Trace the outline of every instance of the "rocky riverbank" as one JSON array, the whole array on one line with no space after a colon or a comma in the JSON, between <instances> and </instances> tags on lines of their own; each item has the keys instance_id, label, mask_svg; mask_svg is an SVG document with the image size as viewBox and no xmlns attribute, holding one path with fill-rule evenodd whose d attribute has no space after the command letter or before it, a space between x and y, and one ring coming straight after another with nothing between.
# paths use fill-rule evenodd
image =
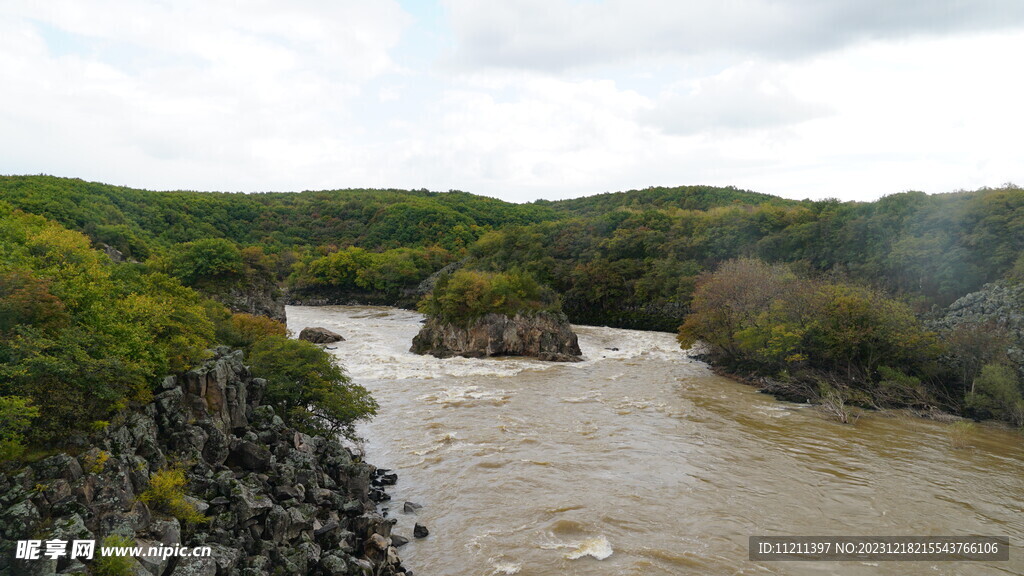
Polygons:
<instances>
[{"instance_id":1,"label":"rocky riverbank","mask_svg":"<svg viewBox=\"0 0 1024 576\"><path fill-rule=\"evenodd\" d=\"M1024 378L1024 283L1001 281L984 285L982 289L965 295L954 302L941 314L929 322L929 328L942 333L952 333L959 329L972 329L985 333L991 341L986 344L1005 346L1005 353L1008 360L1013 363L1021 377Z\"/></svg>"},{"instance_id":2,"label":"rocky riverbank","mask_svg":"<svg viewBox=\"0 0 1024 576\"><path fill-rule=\"evenodd\" d=\"M549 361L580 361L582 352L579 347L577 336L572 330L564 314L549 312L540 312L532 314L517 314L513 317L497 314L487 314L464 326L430 317L413 340L411 351L418 354L429 354L441 358L456 356L471 357L506 356L527 356Z\"/></svg>"},{"instance_id":3,"label":"rocky riverbank","mask_svg":"<svg viewBox=\"0 0 1024 576\"><path fill-rule=\"evenodd\" d=\"M108 536L120 536L129 546L211 546L211 557L138 558L130 560L130 573L140 576L306 574L325 576L406 574L391 543L392 522L378 514L373 500L386 498L373 483L380 474L334 439L311 437L288 428L271 407L260 404L267 382L250 374L239 352L221 348L207 365L179 376L166 378L153 401L93 437L80 439L81 452L56 454L0 477L0 575L31 574L87 574L88 566L67 556L16 561L14 548L18 540L95 540L98 548ZM176 507L154 497L156 478L178 470L184 472L184 493Z\"/></svg>"}]
</instances>

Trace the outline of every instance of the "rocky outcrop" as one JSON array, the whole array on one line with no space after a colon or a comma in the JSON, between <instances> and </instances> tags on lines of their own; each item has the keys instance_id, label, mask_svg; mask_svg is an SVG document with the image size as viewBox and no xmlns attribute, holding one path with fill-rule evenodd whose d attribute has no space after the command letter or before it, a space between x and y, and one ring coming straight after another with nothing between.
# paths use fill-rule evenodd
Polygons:
<instances>
[{"instance_id":1,"label":"rocky outcrop","mask_svg":"<svg viewBox=\"0 0 1024 576\"><path fill-rule=\"evenodd\" d=\"M442 321L437 318L429 318L413 340L411 351L418 354L429 354L441 358L456 356L471 357L506 356L526 356L551 361L579 361L581 354L576 334L572 332L569 322L562 313L540 312L533 314L517 314L513 317L497 314L487 314L464 326Z\"/></svg>"},{"instance_id":2,"label":"rocky outcrop","mask_svg":"<svg viewBox=\"0 0 1024 576\"><path fill-rule=\"evenodd\" d=\"M341 335L322 327L307 327L300 331L298 339L308 341L317 344L326 344L345 340Z\"/></svg>"},{"instance_id":3,"label":"rocky outcrop","mask_svg":"<svg viewBox=\"0 0 1024 576\"><path fill-rule=\"evenodd\" d=\"M931 329L941 332L948 332L965 325L973 325L988 329L1005 330L1010 345L1007 350L1007 357L1016 365L1019 373L1024 377L1024 283L1013 283L1003 281L984 285L981 290L967 294L951 304L942 315L928 322Z\"/></svg>"},{"instance_id":4,"label":"rocky outcrop","mask_svg":"<svg viewBox=\"0 0 1024 576\"><path fill-rule=\"evenodd\" d=\"M242 362L241 352L219 349L215 360L182 376L166 378L153 401L93 438L93 446L79 455L56 454L8 475L0 475L0 574L86 574L86 565L68 557L14 560L17 540L96 540L97 548L108 535L126 536L135 546L211 546L211 558L143 556L132 560L132 573L139 576L304 574L327 576L405 573L390 539L393 523L378 514L372 496L387 497L370 483L381 474L333 439L309 436L288 428L272 408L260 403L267 382L251 376ZM208 519L197 524L171 515L143 496L155 474L171 466L186 470L188 502Z\"/></svg>"},{"instance_id":5,"label":"rocky outcrop","mask_svg":"<svg viewBox=\"0 0 1024 576\"><path fill-rule=\"evenodd\" d=\"M248 279L245 283L232 286L222 290L212 291L209 295L218 300L234 312L241 312L268 317L281 322L286 322L286 308L287 294L271 279Z\"/></svg>"}]
</instances>

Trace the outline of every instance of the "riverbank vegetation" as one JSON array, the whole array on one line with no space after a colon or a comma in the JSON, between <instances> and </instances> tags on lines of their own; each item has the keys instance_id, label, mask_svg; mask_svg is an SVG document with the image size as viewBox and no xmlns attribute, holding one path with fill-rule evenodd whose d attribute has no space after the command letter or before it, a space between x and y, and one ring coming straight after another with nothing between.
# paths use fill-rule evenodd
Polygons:
<instances>
[{"instance_id":1,"label":"riverbank vegetation","mask_svg":"<svg viewBox=\"0 0 1024 576\"><path fill-rule=\"evenodd\" d=\"M691 313L679 330L681 346L689 348L698 340L706 343L711 359L733 371L752 372L775 379L775 392L799 399L816 399L845 418L844 404L895 406L925 408L938 402L926 383L932 381L941 370L936 362L942 351L937 335L924 329L908 305L886 296L876 289L846 282L800 277L784 265L770 265L754 258L725 261L716 271L701 278L694 293Z\"/></svg>"},{"instance_id":2,"label":"riverbank vegetation","mask_svg":"<svg viewBox=\"0 0 1024 576\"><path fill-rule=\"evenodd\" d=\"M1006 356L990 349L992 331L982 336L978 326L973 327L974 342L963 329L943 341L939 334L926 328L909 305L868 286L834 279L802 277L786 266L753 259L737 259L724 262L715 272L704 275L697 283L689 316L679 330L679 341L685 349L700 341L705 345L710 360L734 373L749 373L768 378L765 389L793 400L815 400L842 422L851 419L846 405L865 407L905 407L927 411L938 406L958 406L970 415L1004 420L1019 426L1024 424L1024 390L1017 372Z\"/></svg>"},{"instance_id":3,"label":"riverbank vegetation","mask_svg":"<svg viewBox=\"0 0 1024 576\"><path fill-rule=\"evenodd\" d=\"M299 409L283 412L298 428L317 429L322 419L331 430L346 430L354 420L372 415L375 405L363 389L349 382L330 356L316 346L285 339L285 327L268 319L232 313L183 284L179 279L145 263L115 262L93 247L90 238L41 216L28 214L0 201L0 460L19 458L28 446L43 448L69 441L74 436L103 428L129 406L149 401L162 375L187 371L207 357L209 348L221 342L249 349L256 361L263 349L272 348L274 364L264 367L269 379L268 394L289 407L300 405L317 417L313 420ZM225 261L211 258L211 269L227 270Z\"/></svg>"},{"instance_id":4,"label":"riverbank vegetation","mask_svg":"<svg viewBox=\"0 0 1024 576\"><path fill-rule=\"evenodd\" d=\"M94 248L108 248L147 272L134 281L200 289L205 296L267 278L298 300L415 304L418 285L446 265L458 262L463 275L424 301L425 310L462 315L477 313L471 298L484 275L519 274L553 293L572 322L675 332L683 324L684 340L707 339L719 363L819 395L822 384L843 394L845 404L935 406L976 417L1018 421L1022 359L1004 351L1022 348L1022 332L1007 315L961 314L948 324L941 320L951 304L991 283L1019 283L1024 274L1024 190L1014 185L935 195L904 191L872 202L788 200L729 187L691 186L634 190L561 201L541 201L519 205L460 192L357 190L253 194L146 191L46 176L0 176L0 194L11 205L87 235ZM746 294L703 288L741 270L763 280ZM449 287L461 289L464 311L443 295ZM715 318L712 308L733 305L726 318ZM1016 366L1017 373L999 372L997 366ZM28 280L21 290L43 290Z\"/></svg>"}]
</instances>

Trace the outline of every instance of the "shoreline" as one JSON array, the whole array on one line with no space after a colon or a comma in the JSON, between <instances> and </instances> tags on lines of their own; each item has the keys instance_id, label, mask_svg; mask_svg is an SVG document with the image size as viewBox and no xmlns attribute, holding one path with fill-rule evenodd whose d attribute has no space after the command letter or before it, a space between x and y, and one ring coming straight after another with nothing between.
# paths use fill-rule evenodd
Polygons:
<instances>
[{"instance_id":1,"label":"shoreline","mask_svg":"<svg viewBox=\"0 0 1024 576\"><path fill-rule=\"evenodd\" d=\"M872 414L884 417L896 417L901 415L948 424L963 421L1001 425L1008 430L1013 430L1014 428L994 420L988 420L978 421L951 413L934 407L930 410L917 410L910 408L868 408L857 405L856 409L862 414ZM736 373L714 364L699 355L692 357L705 363L714 374L754 388L761 393L770 395L778 400L794 404L809 404L820 410L821 403L811 402L810 398L800 401L772 390L774 385L769 377Z\"/></svg>"}]
</instances>

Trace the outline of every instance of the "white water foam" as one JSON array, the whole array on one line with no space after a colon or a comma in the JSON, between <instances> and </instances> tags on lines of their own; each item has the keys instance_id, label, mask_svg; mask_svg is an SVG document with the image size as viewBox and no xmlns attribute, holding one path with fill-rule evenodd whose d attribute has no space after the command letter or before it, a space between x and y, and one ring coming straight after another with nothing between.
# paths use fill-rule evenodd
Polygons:
<instances>
[{"instance_id":1,"label":"white water foam","mask_svg":"<svg viewBox=\"0 0 1024 576\"><path fill-rule=\"evenodd\" d=\"M490 390L483 390L474 384L466 386L455 386L420 396L416 399L444 406L462 406L475 403L486 403L498 406L506 404L511 399L511 395L502 389Z\"/></svg>"},{"instance_id":2,"label":"white water foam","mask_svg":"<svg viewBox=\"0 0 1024 576\"><path fill-rule=\"evenodd\" d=\"M568 560L577 560L589 556L599 560L603 560L611 556L614 551L608 539L603 535L586 538L582 540L569 542L563 542L549 532L546 539L547 541L541 544L539 548L547 550L570 549L564 556Z\"/></svg>"},{"instance_id":3,"label":"white water foam","mask_svg":"<svg viewBox=\"0 0 1024 576\"><path fill-rule=\"evenodd\" d=\"M522 563L502 560L498 560L494 558L489 558L488 560L494 568L493 574L498 574L513 575L519 573L522 567Z\"/></svg>"},{"instance_id":4,"label":"white water foam","mask_svg":"<svg viewBox=\"0 0 1024 576\"><path fill-rule=\"evenodd\" d=\"M318 308L298 307L290 310L290 327L296 332L307 326L322 326L342 334L347 340L331 346L332 351L356 378L389 380L394 379L422 379L480 377L511 377L528 370L573 369L605 360L668 360L676 362L691 362L680 350L673 335L665 333L617 330L612 334L601 328L574 325L584 356L584 362L573 364L544 362L527 358L453 358L443 359L413 354L407 349L421 325L422 315L412 311L384 308L362 308L332 307ZM350 358L359 358L359 362L345 362Z\"/></svg>"},{"instance_id":5,"label":"white water foam","mask_svg":"<svg viewBox=\"0 0 1024 576\"><path fill-rule=\"evenodd\" d=\"M576 548L564 556L568 559L574 560L589 556L599 560L603 560L609 557L613 554L612 546L604 535L586 539L574 545Z\"/></svg>"}]
</instances>

